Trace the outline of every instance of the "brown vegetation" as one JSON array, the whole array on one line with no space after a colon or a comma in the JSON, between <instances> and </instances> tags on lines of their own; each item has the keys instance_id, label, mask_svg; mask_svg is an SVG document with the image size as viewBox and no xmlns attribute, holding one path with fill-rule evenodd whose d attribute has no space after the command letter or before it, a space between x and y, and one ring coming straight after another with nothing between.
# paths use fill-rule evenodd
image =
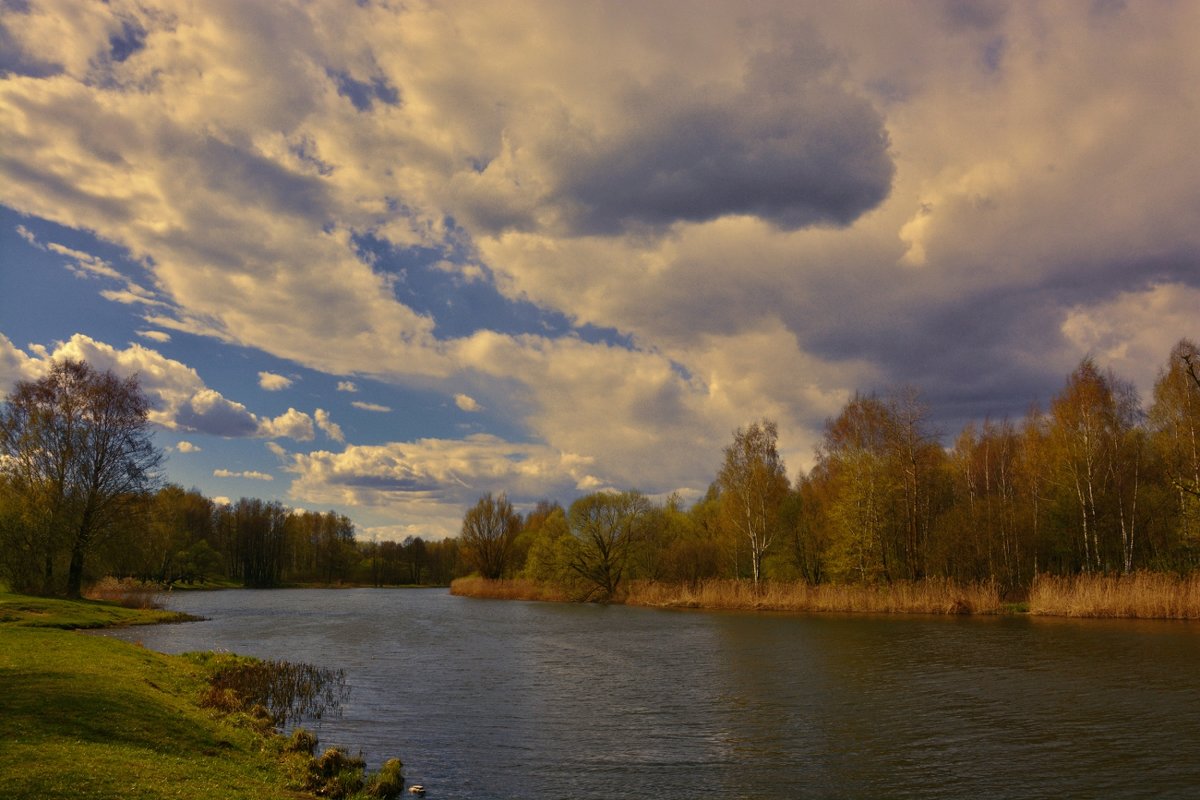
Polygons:
<instances>
[{"instance_id":1,"label":"brown vegetation","mask_svg":"<svg viewBox=\"0 0 1200 800\"><path fill-rule=\"evenodd\" d=\"M140 581L130 578L119 579L112 577L105 577L91 586L84 594L87 599L109 601L126 608L143 609L160 609L164 606L160 603L161 587L157 584Z\"/></svg>"},{"instance_id":2,"label":"brown vegetation","mask_svg":"<svg viewBox=\"0 0 1200 800\"><path fill-rule=\"evenodd\" d=\"M1030 614L1076 617L1183 619L1200 619L1200 574L1195 573L1182 577L1164 573L1139 572L1127 575L1086 574L1071 576L1039 575L1030 590L1029 609Z\"/></svg>"},{"instance_id":3,"label":"brown vegetation","mask_svg":"<svg viewBox=\"0 0 1200 800\"><path fill-rule=\"evenodd\" d=\"M477 576L471 576L456 579L451 583L450 593L457 596L493 599L565 602L573 600L563 590L555 586L526 579L487 579Z\"/></svg>"},{"instance_id":4,"label":"brown vegetation","mask_svg":"<svg viewBox=\"0 0 1200 800\"><path fill-rule=\"evenodd\" d=\"M993 614L1002 611L1000 594L996 583L965 584L945 579L936 579L871 586L771 582L756 587L749 581L713 579L692 584L634 580L614 602L646 607L808 612L912 613L927 614ZM450 590L455 595L499 599L553 600L561 601L570 599L553 587L526 580L489 581L479 578L456 579Z\"/></svg>"}]
</instances>

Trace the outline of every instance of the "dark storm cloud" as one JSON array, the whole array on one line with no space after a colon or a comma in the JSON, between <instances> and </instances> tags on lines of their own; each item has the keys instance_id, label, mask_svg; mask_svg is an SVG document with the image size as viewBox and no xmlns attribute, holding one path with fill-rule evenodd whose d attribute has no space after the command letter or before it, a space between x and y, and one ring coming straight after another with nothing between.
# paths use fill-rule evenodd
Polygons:
<instances>
[{"instance_id":1,"label":"dark storm cloud","mask_svg":"<svg viewBox=\"0 0 1200 800\"><path fill-rule=\"evenodd\" d=\"M622 136L593 143L570 142L553 159L560 178L551 200L562 205L575 233L610 234L632 229L663 226L682 221L702 222L728 215L754 215L788 230L814 225L846 226L887 198L894 172L883 117L864 99L847 92L831 78L836 64L819 43L802 36L803 42L751 58L741 86L732 92L722 87L659 86L629 95L625 111L636 123Z\"/></svg>"}]
</instances>

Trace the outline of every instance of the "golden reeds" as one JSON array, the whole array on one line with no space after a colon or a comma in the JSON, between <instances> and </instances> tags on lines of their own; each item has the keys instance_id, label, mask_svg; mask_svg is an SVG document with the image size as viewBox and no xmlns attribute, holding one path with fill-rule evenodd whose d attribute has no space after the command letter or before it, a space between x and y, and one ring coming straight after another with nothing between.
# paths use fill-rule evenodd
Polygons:
<instances>
[{"instance_id":1,"label":"golden reeds","mask_svg":"<svg viewBox=\"0 0 1200 800\"><path fill-rule=\"evenodd\" d=\"M126 608L145 609L159 609L163 607L161 601L161 588L156 584L139 581L129 578L118 579L108 575L96 582L83 593L87 599L102 600L116 603Z\"/></svg>"},{"instance_id":2,"label":"golden reeds","mask_svg":"<svg viewBox=\"0 0 1200 800\"><path fill-rule=\"evenodd\" d=\"M1200 573L1180 577L1166 573L1138 572L1126 575L1089 574L1073 576L1040 575L1035 580L1029 595L1029 610L1031 614L1078 617L1185 619L1200 619Z\"/></svg>"},{"instance_id":3,"label":"golden reeds","mask_svg":"<svg viewBox=\"0 0 1200 800\"><path fill-rule=\"evenodd\" d=\"M994 583L968 584L935 578L916 582L899 582L874 586L769 582L758 587L746 581L724 580L708 580L695 585L639 581L630 583L624 601L631 605L739 610L759 610L805 612L914 613L927 614L992 614L1002 610L999 589Z\"/></svg>"},{"instance_id":4,"label":"golden reeds","mask_svg":"<svg viewBox=\"0 0 1200 800\"><path fill-rule=\"evenodd\" d=\"M570 599L564 591L552 585L539 583L528 579L507 579L491 580L476 576L470 576L453 580L450 587L450 594L466 597L513 600L528 600L562 602Z\"/></svg>"},{"instance_id":5,"label":"golden reeds","mask_svg":"<svg viewBox=\"0 0 1200 800\"><path fill-rule=\"evenodd\" d=\"M963 584L943 579L932 579L875 586L839 585L811 585L804 583L766 583L758 587L747 581L713 579L695 584L636 581L629 584L615 601L629 605L656 607L809 612L921 613L926 614L992 614L1001 611L1000 593L995 583ZM456 580L451 584L451 593L459 596L506 599L566 601L572 599L561 589L527 580L486 580L475 576Z\"/></svg>"}]
</instances>

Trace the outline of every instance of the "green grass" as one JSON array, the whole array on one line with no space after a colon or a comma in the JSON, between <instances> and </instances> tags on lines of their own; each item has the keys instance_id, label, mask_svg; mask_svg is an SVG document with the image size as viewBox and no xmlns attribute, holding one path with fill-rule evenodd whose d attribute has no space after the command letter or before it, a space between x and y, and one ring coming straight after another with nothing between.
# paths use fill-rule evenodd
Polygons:
<instances>
[{"instance_id":1,"label":"green grass","mask_svg":"<svg viewBox=\"0 0 1200 800\"><path fill-rule=\"evenodd\" d=\"M82 634L64 628L160 622L165 612L135 610L98 602L73 602L0 594L0 796L9 800L111 798L193 798L198 800L312 797L288 788L278 737L266 737L243 715L224 715L199 706L199 699L208 684L208 668L202 659L162 655L119 640Z\"/></svg>"},{"instance_id":2,"label":"green grass","mask_svg":"<svg viewBox=\"0 0 1200 800\"><path fill-rule=\"evenodd\" d=\"M185 621L193 618L181 613L162 610L148 610L125 608L115 603L89 600L69 601L0 592L0 630L5 626L52 628L68 630L98 628Z\"/></svg>"}]
</instances>

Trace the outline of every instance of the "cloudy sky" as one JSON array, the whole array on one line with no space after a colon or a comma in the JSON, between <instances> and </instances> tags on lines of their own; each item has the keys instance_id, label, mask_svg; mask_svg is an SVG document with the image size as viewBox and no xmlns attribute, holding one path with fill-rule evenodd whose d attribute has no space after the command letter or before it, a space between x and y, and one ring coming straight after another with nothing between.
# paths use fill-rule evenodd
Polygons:
<instances>
[{"instance_id":1,"label":"cloudy sky","mask_svg":"<svg viewBox=\"0 0 1200 800\"><path fill-rule=\"evenodd\" d=\"M142 377L170 479L218 497L256 496L349 513L365 536L450 535L481 492L506 490L521 503L612 487L697 497L712 479L733 429L765 415L776 420L791 475L810 465L823 423L856 392L916 385L947 435L971 418L1021 416L1033 400L1046 401L1087 353L1147 391L1173 342L1200 337L1200 45L1200 2L560 2L468 2L167 0L0 0L0 390L43 373L50 358L69 356Z\"/></svg>"}]
</instances>

